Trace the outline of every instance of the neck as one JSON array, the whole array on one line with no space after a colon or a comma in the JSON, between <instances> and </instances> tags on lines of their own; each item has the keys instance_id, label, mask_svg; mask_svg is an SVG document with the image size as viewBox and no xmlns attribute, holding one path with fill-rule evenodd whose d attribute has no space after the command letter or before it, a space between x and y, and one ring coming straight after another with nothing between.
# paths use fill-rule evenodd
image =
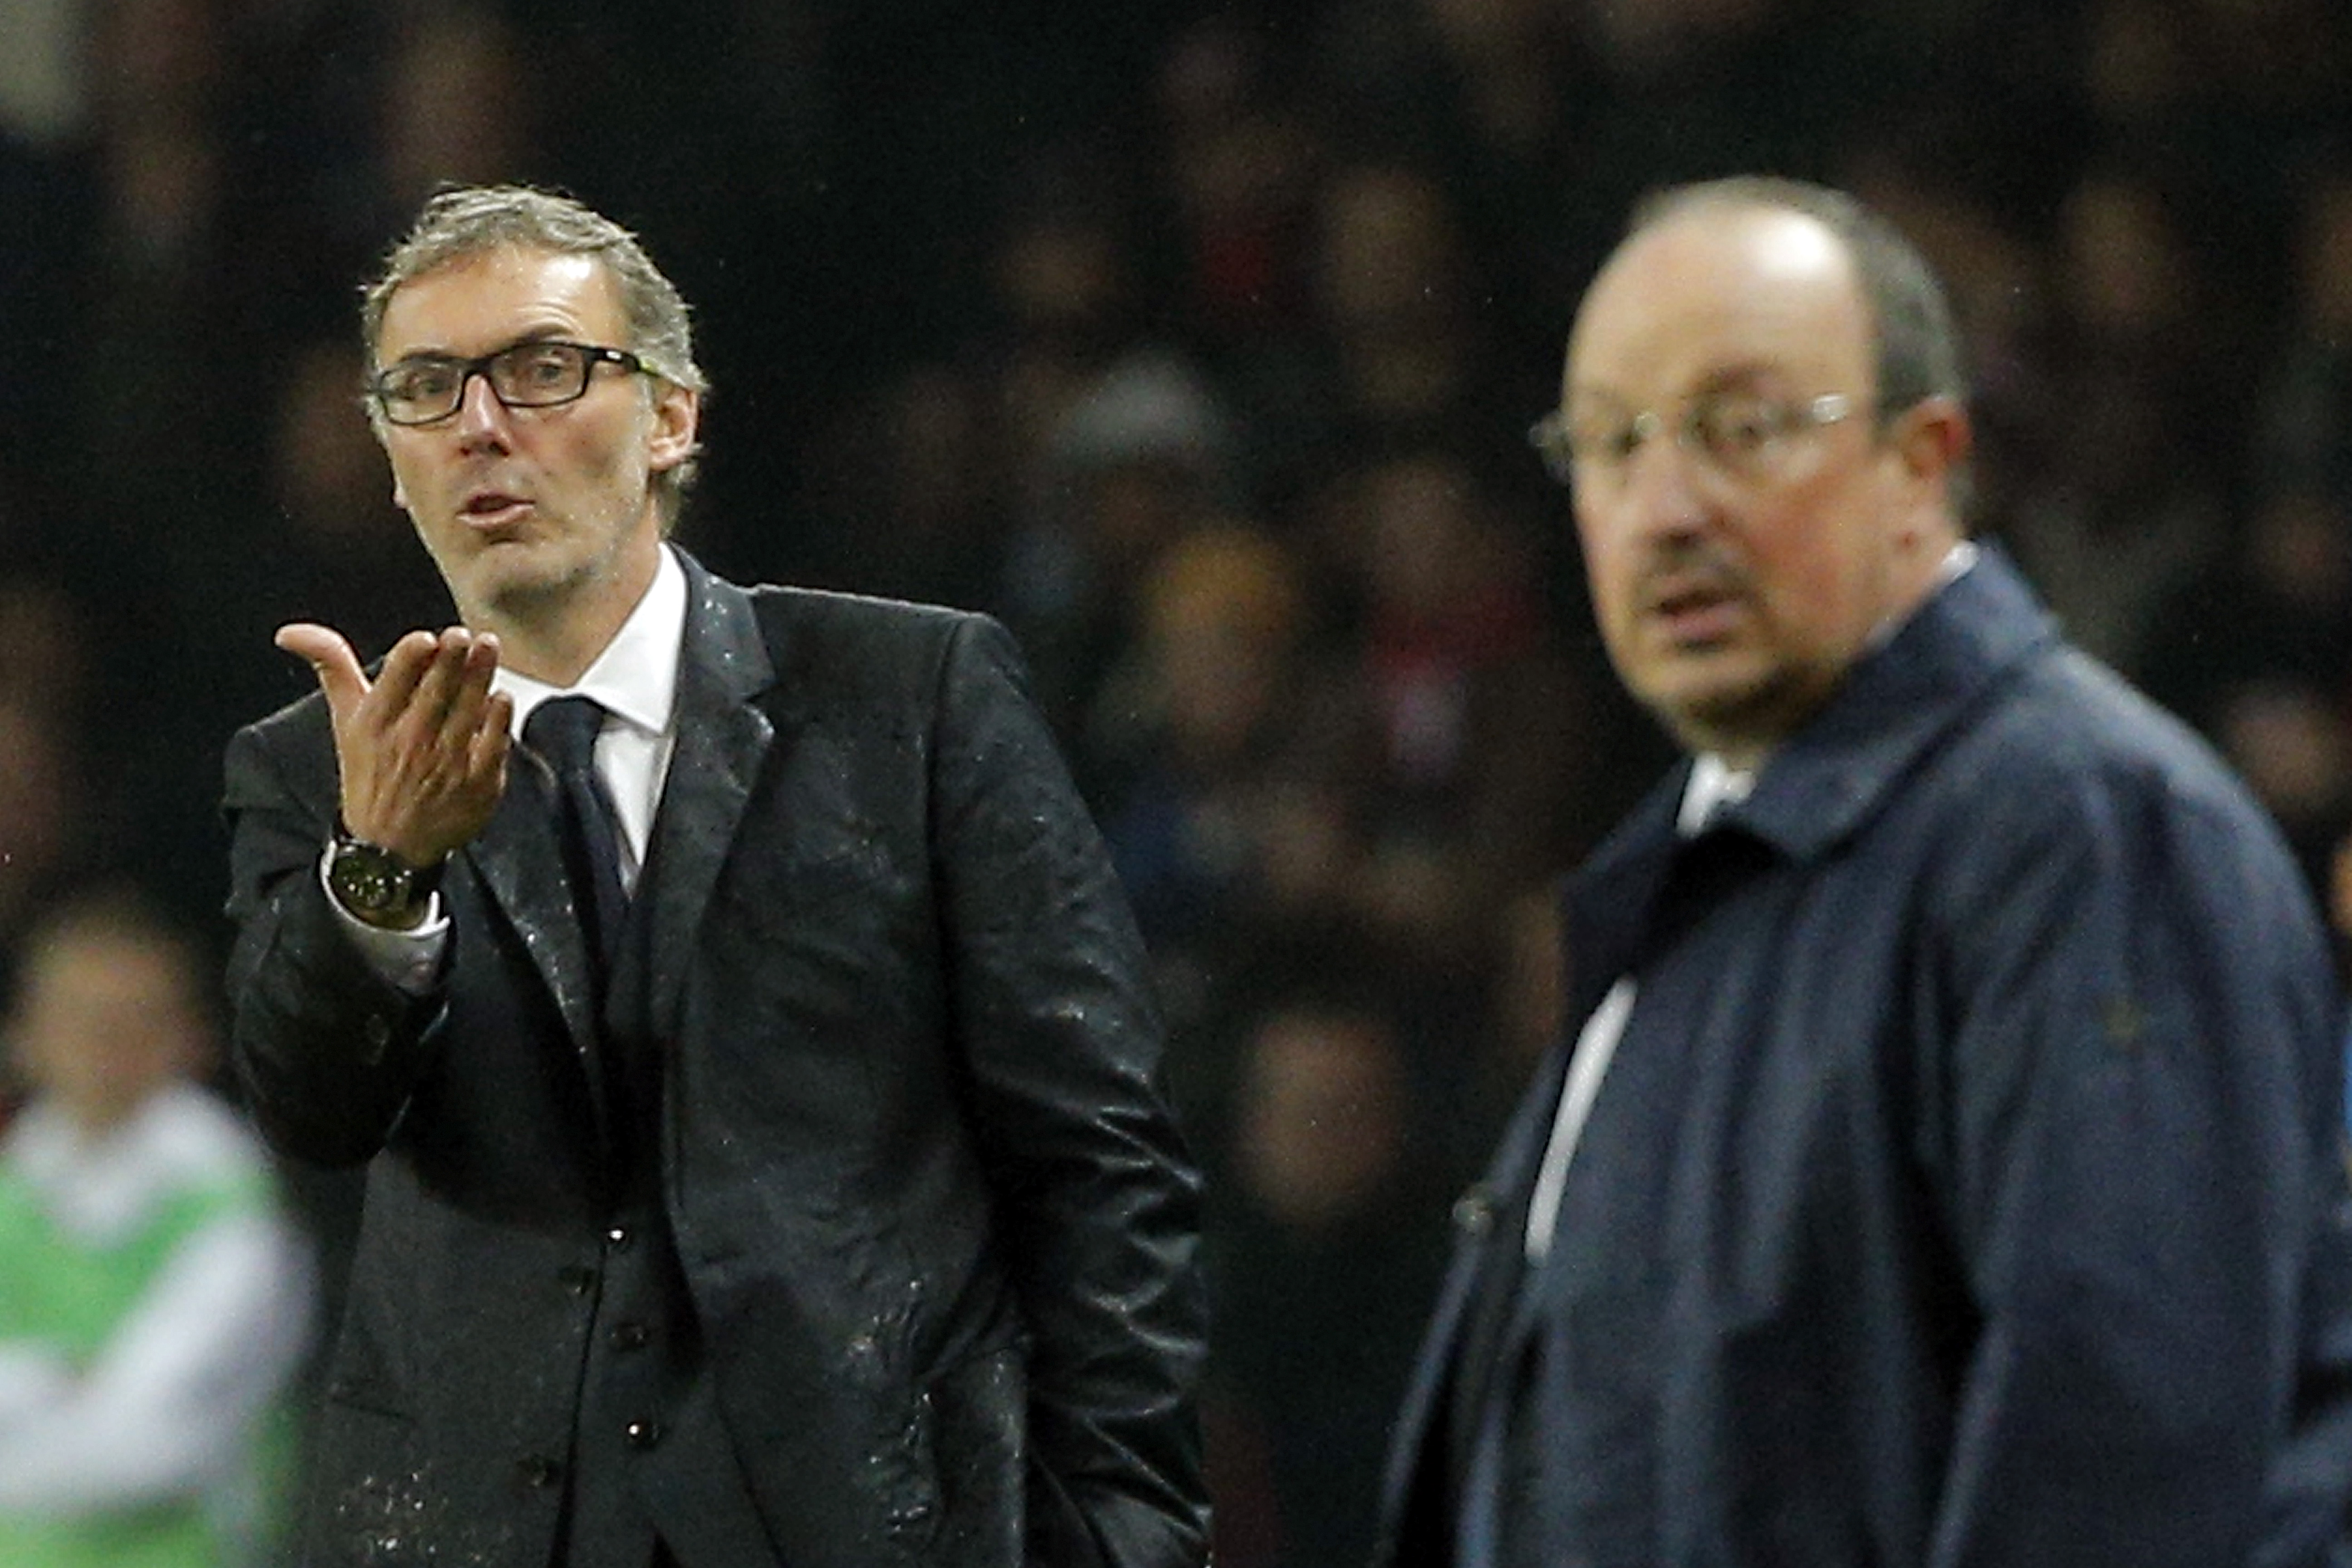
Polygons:
<instances>
[{"instance_id":1,"label":"neck","mask_svg":"<svg viewBox=\"0 0 2352 1568\"><path fill-rule=\"evenodd\" d=\"M495 633L500 641L500 663L520 674L561 689L573 685L610 644L648 591L658 569L660 547L658 543L611 564L609 569L541 592L515 593L495 603L467 609L463 616L468 626Z\"/></svg>"}]
</instances>

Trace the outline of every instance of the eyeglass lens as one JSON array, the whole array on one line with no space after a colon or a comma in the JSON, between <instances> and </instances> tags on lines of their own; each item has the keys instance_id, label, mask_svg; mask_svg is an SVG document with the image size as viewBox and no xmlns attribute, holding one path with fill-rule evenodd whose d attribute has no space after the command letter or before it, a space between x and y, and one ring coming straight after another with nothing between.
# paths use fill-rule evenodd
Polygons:
<instances>
[{"instance_id":1,"label":"eyeglass lens","mask_svg":"<svg viewBox=\"0 0 2352 1568\"><path fill-rule=\"evenodd\" d=\"M1651 439L1670 430L1677 443L1728 474L1747 475L1775 460L1792 436L1844 418L1851 410L1850 399L1835 394L1799 402L1739 393L1702 395L1692 400L1673 423L1653 409L1627 416L1557 412L1540 422L1529 435L1556 478L1568 481L1574 463L1616 468L1624 465Z\"/></svg>"},{"instance_id":2,"label":"eyeglass lens","mask_svg":"<svg viewBox=\"0 0 2352 1568\"><path fill-rule=\"evenodd\" d=\"M477 374L483 374L499 403L509 407L545 407L574 400L584 395L596 356L579 345L555 342L520 343L475 361L422 357L394 365L379 378L376 389L388 418L396 423L424 423L447 416L462 404L466 384Z\"/></svg>"}]
</instances>

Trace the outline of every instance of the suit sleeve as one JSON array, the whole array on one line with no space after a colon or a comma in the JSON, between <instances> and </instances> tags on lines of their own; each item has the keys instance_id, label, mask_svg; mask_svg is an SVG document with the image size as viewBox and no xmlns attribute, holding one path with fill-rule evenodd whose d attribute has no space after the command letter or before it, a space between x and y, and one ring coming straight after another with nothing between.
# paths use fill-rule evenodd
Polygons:
<instances>
[{"instance_id":1,"label":"suit sleeve","mask_svg":"<svg viewBox=\"0 0 2352 1568\"><path fill-rule=\"evenodd\" d=\"M1031 1330L1032 1554L1042 1563L1171 1567L1206 1561L1206 1512L1192 1399L1205 1348L1205 1305L1196 1261L1200 1183L1173 1123L1159 1080L1162 1034L1150 993L1145 952L1093 824L1032 701L1011 638L992 622L973 619L955 633L940 690L935 847L943 883L953 1007L971 1083L977 1131L996 1187L1013 1273Z\"/></svg>"},{"instance_id":2,"label":"suit sleeve","mask_svg":"<svg viewBox=\"0 0 2352 1568\"><path fill-rule=\"evenodd\" d=\"M1949 930L1946 1204L1979 1321L1958 1395L1955 1436L1928 1563L1938 1568L2181 1568L2252 1562L2257 1538L2334 1532L2337 1521L2285 1521L2296 1500L2276 1493L2281 1440L2343 1448L2341 1405L2326 1428L2318 1363L2305 1299L2344 1273L2344 1178L2332 1112L2341 1100L2337 1011L2327 956L2295 868L2247 805L2222 795L2080 784L1990 810L1954 849L1970 867Z\"/></svg>"},{"instance_id":3,"label":"suit sleeve","mask_svg":"<svg viewBox=\"0 0 2352 1568\"><path fill-rule=\"evenodd\" d=\"M432 1050L443 999L437 987L421 995L406 994L369 961L343 927L317 874L319 856L331 831L335 783L323 706L312 700L266 723L238 731L226 752L225 806L231 835L231 887L227 910L236 929L227 983L232 1008L230 1058L245 1098L266 1137L281 1152L334 1167L362 1163L380 1149L396 1125Z\"/></svg>"}]
</instances>

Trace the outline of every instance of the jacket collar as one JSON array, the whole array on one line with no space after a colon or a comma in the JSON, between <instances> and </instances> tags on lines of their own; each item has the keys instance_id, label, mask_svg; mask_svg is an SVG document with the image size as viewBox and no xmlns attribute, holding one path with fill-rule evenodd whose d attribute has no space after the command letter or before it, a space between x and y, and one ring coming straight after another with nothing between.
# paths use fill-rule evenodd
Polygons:
<instances>
[{"instance_id":1,"label":"jacket collar","mask_svg":"<svg viewBox=\"0 0 2352 1568\"><path fill-rule=\"evenodd\" d=\"M1707 829L1741 831L1789 860L1808 860L1822 855L1861 829L1909 767L2006 675L2056 638L2054 625L2003 552L1995 544L1981 542L1976 564L1933 594L1889 639L1858 661L1828 705L1766 762L1746 798L1723 805ZM1570 880L1565 895L1572 973L1569 1017L1580 1020L1631 961L1680 842L1675 819L1693 766L1686 761L1663 780Z\"/></svg>"},{"instance_id":2,"label":"jacket collar","mask_svg":"<svg viewBox=\"0 0 2352 1568\"><path fill-rule=\"evenodd\" d=\"M1907 769L2009 672L2056 637L2053 623L2000 548L1985 543L1974 566L1934 594L1885 645L1861 660L1823 710L1767 761L1748 799L1725 807L1717 820L1747 830L1793 859L1815 858L1859 831Z\"/></svg>"}]
</instances>

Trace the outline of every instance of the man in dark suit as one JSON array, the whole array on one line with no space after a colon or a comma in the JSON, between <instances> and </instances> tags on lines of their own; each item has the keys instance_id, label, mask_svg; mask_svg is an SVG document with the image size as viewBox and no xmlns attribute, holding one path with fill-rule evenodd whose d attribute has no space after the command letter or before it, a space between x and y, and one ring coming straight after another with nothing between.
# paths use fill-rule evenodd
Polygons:
<instances>
[{"instance_id":1,"label":"man in dark suit","mask_svg":"<svg viewBox=\"0 0 2352 1568\"><path fill-rule=\"evenodd\" d=\"M334 630L298 624L278 640L315 668L322 691L238 733L226 763L233 837L235 1064L259 1121L281 1150L331 1165L369 1163L364 1217L314 1449L305 1563L577 1568L1199 1563L1207 1554L1192 1397L1205 1335L1195 1260L1197 1181L1164 1108L1142 952L1090 823L1029 700L1010 639L983 618L853 597L728 584L665 542L694 458L700 390L682 301L628 233L566 198L497 187L436 196L366 298L370 412L404 506L454 597L460 625L400 639L372 677Z\"/></svg>"},{"instance_id":2,"label":"man in dark suit","mask_svg":"<svg viewBox=\"0 0 2352 1568\"><path fill-rule=\"evenodd\" d=\"M1997 547L1964 537L1961 498L1969 434L1952 325L1925 261L1885 223L1843 195L1786 181L1734 180L1667 193L1642 213L1579 310L1557 409L1535 432L1572 497L1596 619L1619 675L1691 754L1571 879L1565 904L1568 1037L1538 1073L1484 1183L1458 1206L1458 1251L1396 1436L1382 1539L1399 1568L2315 1568L2340 1562L2352 1459L2352 1253L2341 1145L2336 982L2305 887L2272 824L2200 741L2064 642Z\"/></svg>"}]
</instances>

